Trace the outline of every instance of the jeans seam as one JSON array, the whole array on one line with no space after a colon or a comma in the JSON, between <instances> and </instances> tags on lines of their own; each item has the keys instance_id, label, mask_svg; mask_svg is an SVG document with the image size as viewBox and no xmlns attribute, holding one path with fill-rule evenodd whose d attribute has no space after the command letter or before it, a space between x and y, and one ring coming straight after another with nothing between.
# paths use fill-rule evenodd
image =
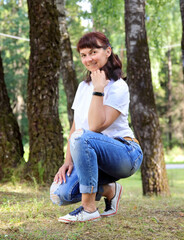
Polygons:
<instances>
[{"instance_id":1,"label":"jeans seam","mask_svg":"<svg viewBox=\"0 0 184 240\"><path fill-rule=\"evenodd\" d=\"M131 168L131 173L134 169L135 171L135 166L139 159L141 158L142 154L140 153L134 162L134 165L132 169Z\"/></svg>"},{"instance_id":2,"label":"jeans seam","mask_svg":"<svg viewBox=\"0 0 184 240\"><path fill-rule=\"evenodd\" d=\"M89 151L88 148L91 147L93 149L90 145L88 141L88 139L86 139L85 142L86 143L88 147L87 146L86 151L88 158L89 171L90 177L90 187L94 187L92 183L91 185L92 181L92 174L91 167L91 163L89 155Z\"/></svg>"},{"instance_id":3,"label":"jeans seam","mask_svg":"<svg viewBox=\"0 0 184 240\"><path fill-rule=\"evenodd\" d=\"M75 187L79 182L79 181L75 183L75 186L74 184L71 190L68 195L70 200L71 198L72 200L72 198L71 194L72 196L72 192Z\"/></svg>"}]
</instances>

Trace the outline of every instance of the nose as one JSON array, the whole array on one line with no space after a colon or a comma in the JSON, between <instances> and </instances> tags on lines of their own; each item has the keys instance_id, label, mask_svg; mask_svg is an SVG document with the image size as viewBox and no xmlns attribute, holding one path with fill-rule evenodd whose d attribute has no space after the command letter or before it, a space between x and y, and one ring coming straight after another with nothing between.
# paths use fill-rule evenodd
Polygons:
<instances>
[{"instance_id":1,"label":"nose","mask_svg":"<svg viewBox=\"0 0 184 240\"><path fill-rule=\"evenodd\" d=\"M92 56L91 55L87 55L85 60L87 61L85 62L92 61Z\"/></svg>"}]
</instances>

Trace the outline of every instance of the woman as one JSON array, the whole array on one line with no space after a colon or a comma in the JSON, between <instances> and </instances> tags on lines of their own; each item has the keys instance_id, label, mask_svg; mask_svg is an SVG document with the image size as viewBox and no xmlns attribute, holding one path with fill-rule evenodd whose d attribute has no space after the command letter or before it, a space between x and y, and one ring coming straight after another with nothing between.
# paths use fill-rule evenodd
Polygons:
<instances>
[{"instance_id":1,"label":"woman","mask_svg":"<svg viewBox=\"0 0 184 240\"><path fill-rule=\"evenodd\" d=\"M122 186L115 181L130 176L137 171L142 162L142 152L140 146L128 124L129 93L128 86L122 78L122 65L118 56L113 53L110 43L106 36L99 32L91 32L84 35L79 41L77 45L77 49L80 55L82 63L88 71L86 80L80 83L76 94L72 108L74 109L74 121L70 133L65 162L55 176L54 181L51 187L51 200L60 205L65 205L82 201L82 205L74 211L58 219L61 222L69 223L70 222L78 222L98 220L102 215L103 217L115 215L117 211L122 192ZM105 203L106 207L103 213L99 213L96 207L95 200L100 200L101 196L105 196Z\"/></svg>"}]
</instances>

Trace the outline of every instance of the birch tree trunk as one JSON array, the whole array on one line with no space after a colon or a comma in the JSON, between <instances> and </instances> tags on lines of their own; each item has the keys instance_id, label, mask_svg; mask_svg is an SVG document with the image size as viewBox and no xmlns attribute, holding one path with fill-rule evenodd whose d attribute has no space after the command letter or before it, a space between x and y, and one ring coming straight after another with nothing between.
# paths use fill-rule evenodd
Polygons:
<instances>
[{"instance_id":1,"label":"birch tree trunk","mask_svg":"<svg viewBox=\"0 0 184 240\"><path fill-rule=\"evenodd\" d=\"M63 0L55 0L55 3L57 7L59 14L59 27L61 36L60 41L61 39L61 50L60 55L61 53L61 71L62 79L67 99L67 106L68 116L69 122L71 127L73 120L73 111L71 108L74 99L78 84L77 82L76 75L74 67L72 52L69 34L68 35L67 27L65 9L65 1Z\"/></svg>"},{"instance_id":2,"label":"birch tree trunk","mask_svg":"<svg viewBox=\"0 0 184 240\"><path fill-rule=\"evenodd\" d=\"M180 0L180 8L182 23L182 36L181 45L182 55L182 59L183 75L183 85L181 86L184 91L184 0ZM181 121L183 124L184 120L184 96L183 98L181 110ZM182 145L184 146L184 140Z\"/></svg>"},{"instance_id":3,"label":"birch tree trunk","mask_svg":"<svg viewBox=\"0 0 184 240\"><path fill-rule=\"evenodd\" d=\"M167 53L168 63L168 74L167 91L167 106L168 122L168 135L169 149L172 149L172 133L173 129L172 124L172 67L171 52L171 48L170 46Z\"/></svg>"},{"instance_id":4,"label":"birch tree trunk","mask_svg":"<svg viewBox=\"0 0 184 240\"><path fill-rule=\"evenodd\" d=\"M181 14L182 26L182 36L181 45L182 55L182 59L183 73L183 84L184 82L184 0L180 0L180 10Z\"/></svg>"},{"instance_id":5,"label":"birch tree trunk","mask_svg":"<svg viewBox=\"0 0 184 240\"><path fill-rule=\"evenodd\" d=\"M130 106L131 118L135 134L139 141L140 141L144 156L143 162L141 168L141 172L143 188L143 194L146 195L165 195L169 194L169 190L164 159L164 155L163 148L159 126L159 120L157 114L152 84L150 64L149 53L145 24L145 0L125 0L125 18L126 36L127 58L127 64L128 82L130 89L131 99Z\"/></svg>"},{"instance_id":6,"label":"birch tree trunk","mask_svg":"<svg viewBox=\"0 0 184 240\"><path fill-rule=\"evenodd\" d=\"M14 170L20 163L23 156L23 148L20 131L19 132L19 127L11 108L7 91L5 84L4 77L3 65L1 57L1 51L0 54L0 180L4 179L5 180L10 180L10 179L13 174Z\"/></svg>"},{"instance_id":7,"label":"birch tree trunk","mask_svg":"<svg viewBox=\"0 0 184 240\"><path fill-rule=\"evenodd\" d=\"M30 152L29 159L26 171L28 176L36 178L40 182L51 182L58 169L62 164L63 160L63 141L62 128L59 120L58 107L58 83L60 72L60 63L61 59L60 54L60 36L57 10L54 3L54 0L27 0L30 25L30 44L31 50L29 66L28 91L27 107L28 111L30 146Z\"/></svg>"}]
</instances>

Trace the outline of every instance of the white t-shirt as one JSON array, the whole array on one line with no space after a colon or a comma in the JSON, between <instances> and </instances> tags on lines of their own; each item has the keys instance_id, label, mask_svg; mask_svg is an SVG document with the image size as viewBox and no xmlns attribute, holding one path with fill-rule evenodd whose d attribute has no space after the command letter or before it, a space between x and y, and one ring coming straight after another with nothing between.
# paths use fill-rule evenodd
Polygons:
<instances>
[{"instance_id":1,"label":"white t-shirt","mask_svg":"<svg viewBox=\"0 0 184 240\"><path fill-rule=\"evenodd\" d=\"M102 133L110 137L130 137L134 138L134 135L128 123L128 119L129 99L129 91L128 86L123 79L116 80L118 81L111 80L105 88L104 93L103 104L114 108L118 110L121 114L109 127L105 129ZM89 130L88 119L88 113L93 91L93 87L92 80L89 84L83 81L79 85L75 97L72 107L74 110L74 114L75 128L78 129L82 128L88 130Z\"/></svg>"}]
</instances>

